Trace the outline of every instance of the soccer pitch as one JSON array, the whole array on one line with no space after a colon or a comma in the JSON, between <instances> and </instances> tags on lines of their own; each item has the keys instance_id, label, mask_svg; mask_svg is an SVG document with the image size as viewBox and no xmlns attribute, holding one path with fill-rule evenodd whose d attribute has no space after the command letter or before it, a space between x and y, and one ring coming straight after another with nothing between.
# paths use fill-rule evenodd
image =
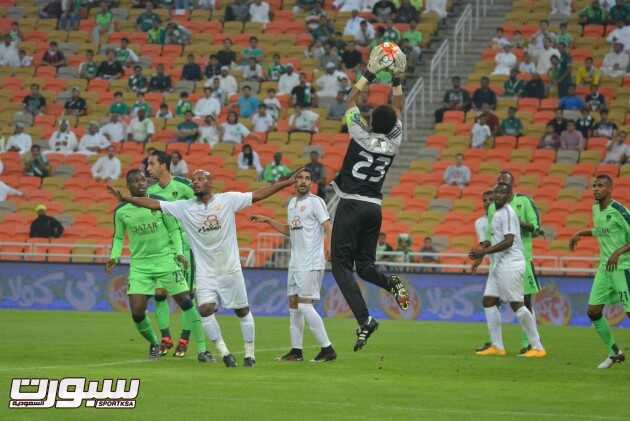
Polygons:
<instances>
[{"instance_id":1,"label":"soccer pitch","mask_svg":"<svg viewBox=\"0 0 630 421\"><path fill-rule=\"evenodd\" d=\"M630 383L630 367L617 365L606 371L595 367L607 355L593 329L542 327L540 332L550 357L540 360L525 360L515 356L519 346L520 330L516 325L503 326L508 357L476 357L472 350L487 339L486 325L395 321L383 321L363 352L353 353L355 323L351 319L325 319L331 339L339 355L338 361L319 365L308 362L318 351L307 328L305 332L305 363L277 363L274 358L288 349L288 318L256 318L257 366L253 369L226 369L221 361L211 365L198 364L193 351L183 360L168 356L156 361L146 360L148 346L137 333L128 313L112 313L0 311L0 324L3 328L2 355L0 362L0 395L4 398L0 419L11 420L128 419L229 420L485 420L501 418L515 420L629 420L626 397ZM9 390L12 378L41 378L84 377L94 380L106 378L140 378L141 384L135 409L8 409ZM234 316L219 316L224 336L242 366L242 341L238 322ZM628 351L630 330L614 329L617 340ZM174 315L171 331L177 336L179 319Z\"/></svg>"}]
</instances>

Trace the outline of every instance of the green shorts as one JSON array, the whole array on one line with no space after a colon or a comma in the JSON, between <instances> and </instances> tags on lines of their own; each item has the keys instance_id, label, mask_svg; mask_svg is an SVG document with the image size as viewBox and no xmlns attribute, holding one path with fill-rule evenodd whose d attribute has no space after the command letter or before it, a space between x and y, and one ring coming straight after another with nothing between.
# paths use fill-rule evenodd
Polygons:
<instances>
[{"instance_id":1,"label":"green shorts","mask_svg":"<svg viewBox=\"0 0 630 421\"><path fill-rule=\"evenodd\" d=\"M540 292L541 288L535 273L533 261L529 260L530 261L526 261L526 269L523 277L524 291L524 295L534 295Z\"/></svg>"},{"instance_id":2,"label":"green shorts","mask_svg":"<svg viewBox=\"0 0 630 421\"><path fill-rule=\"evenodd\" d=\"M588 303L590 305L617 304L622 304L626 312L630 312L630 269L612 271L607 271L605 266L600 266L595 276Z\"/></svg>"},{"instance_id":3,"label":"green shorts","mask_svg":"<svg viewBox=\"0 0 630 421\"><path fill-rule=\"evenodd\" d=\"M136 294L141 295L154 295L156 288L161 288L166 289L167 293L172 296L189 291L189 287L182 271L166 272L159 272L151 273L134 270L131 268L128 278L128 295Z\"/></svg>"}]
</instances>

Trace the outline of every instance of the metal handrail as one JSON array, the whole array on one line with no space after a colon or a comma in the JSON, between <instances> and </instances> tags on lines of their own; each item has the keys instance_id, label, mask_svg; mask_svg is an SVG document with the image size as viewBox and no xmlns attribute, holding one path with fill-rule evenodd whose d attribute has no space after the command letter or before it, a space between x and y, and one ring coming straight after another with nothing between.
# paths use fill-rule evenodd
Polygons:
<instances>
[{"instance_id":1,"label":"metal handrail","mask_svg":"<svg viewBox=\"0 0 630 421\"><path fill-rule=\"evenodd\" d=\"M414 130L418 128L417 110L418 100L420 103L420 113L423 117L426 111L425 104L425 86L423 77L419 77L405 97L403 113L403 135L406 142L409 130Z\"/></svg>"},{"instance_id":2,"label":"metal handrail","mask_svg":"<svg viewBox=\"0 0 630 421\"><path fill-rule=\"evenodd\" d=\"M448 40L444 40L440 47L437 50L430 63L429 84L429 98L434 99L434 93L441 91L443 80L449 76L449 44ZM437 83L437 90L435 86Z\"/></svg>"},{"instance_id":3,"label":"metal handrail","mask_svg":"<svg viewBox=\"0 0 630 421\"><path fill-rule=\"evenodd\" d=\"M467 4L454 27L453 36L453 65L456 65L458 54L463 54L466 41L471 42L472 38L473 24L476 29L479 25L479 20L473 19L472 4Z\"/></svg>"}]
</instances>

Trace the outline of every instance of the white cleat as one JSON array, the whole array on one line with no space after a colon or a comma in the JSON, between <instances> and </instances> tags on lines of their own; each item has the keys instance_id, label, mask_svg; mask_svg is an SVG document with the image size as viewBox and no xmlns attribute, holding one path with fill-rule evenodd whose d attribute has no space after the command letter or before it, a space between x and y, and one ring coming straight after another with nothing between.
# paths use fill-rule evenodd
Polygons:
<instances>
[{"instance_id":1,"label":"white cleat","mask_svg":"<svg viewBox=\"0 0 630 421\"><path fill-rule=\"evenodd\" d=\"M625 357L623 353L622 354L621 352L617 354L611 357L611 356L607 357L603 362L598 365L598 369L607 369L611 367L616 363L621 363L625 361Z\"/></svg>"}]
</instances>

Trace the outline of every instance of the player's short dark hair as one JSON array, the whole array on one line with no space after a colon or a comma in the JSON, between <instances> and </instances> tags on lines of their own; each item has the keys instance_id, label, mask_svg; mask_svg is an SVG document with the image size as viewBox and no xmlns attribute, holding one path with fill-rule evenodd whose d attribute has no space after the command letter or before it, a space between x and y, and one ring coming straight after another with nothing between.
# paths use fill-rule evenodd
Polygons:
<instances>
[{"instance_id":1,"label":"player's short dark hair","mask_svg":"<svg viewBox=\"0 0 630 421\"><path fill-rule=\"evenodd\" d=\"M504 175L509 175L509 176L513 183L514 181L514 176L509 170L505 170L505 169L500 171L499 176Z\"/></svg>"},{"instance_id":2,"label":"player's short dark hair","mask_svg":"<svg viewBox=\"0 0 630 421\"><path fill-rule=\"evenodd\" d=\"M372 131L376 133L383 134L389 134L396 124L398 118L395 110L391 106L387 105L380 105L373 110L372 115Z\"/></svg>"},{"instance_id":3,"label":"player's short dark hair","mask_svg":"<svg viewBox=\"0 0 630 421\"><path fill-rule=\"evenodd\" d=\"M485 196L494 194L495 193L491 190L486 190L488 191L484 191L482 194L482 197Z\"/></svg>"},{"instance_id":4,"label":"player's short dark hair","mask_svg":"<svg viewBox=\"0 0 630 421\"><path fill-rule=\"evenodd\" d=\"M126 174L126 182L128 183L135 177L139 174L142 174L142 171L139 169L130 169Z\"/></svg>"},{"instance_id":5,"label":"player's short dark hair","mask_svg":"<svg viewBox=\"0 0 630 421\"><path fill-rule=\"evenodd\" d=\"M167 169L170 169L171 161L171 156L165 152L160 150L154 150L151 154L151 156L153 156L157 157L158 162L165 165Z\"/></svg>"},{"instance_id":6,"label":"player's short dark hair","mask_svg":"<svg viewBox=\"0 0 630 421\"><path fill-rule=\"evenodd\" d=\"M598 180L606 180L606 181L611 187L613 184L613 180L609 175L605 174L599 174L594 177Z\"/></svg>"},{"instance_id":7,"label":"player's short dark hair","mask_svg":"<svg viewBox=\"0 0 630 421\"><path fill-rule=\"evenodd\" d=\"M504 183L498 183L495 188L495 190L503 187L507 189L508 193L511 193L512 191L512 186L508 184Z\"/></svg>"}]
</instances>

